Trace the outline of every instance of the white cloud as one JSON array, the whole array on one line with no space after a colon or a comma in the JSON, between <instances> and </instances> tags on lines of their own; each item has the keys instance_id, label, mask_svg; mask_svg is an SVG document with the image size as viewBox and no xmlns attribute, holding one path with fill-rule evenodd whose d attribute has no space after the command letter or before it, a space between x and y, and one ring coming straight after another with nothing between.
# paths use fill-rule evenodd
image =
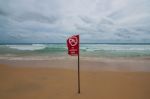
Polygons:
<instances>
[{"instance_id":1,"label":"white cloud","mask_svg":"<svg viewBox=\"0 0 150 99\"><path fill-rule=\"evenodd\" d=\"M122 42L150 42L149 37L150 39L150 1L148 0L91 0L0 0L0 31L1 39L0 43L7 42L47 42L65 42L66 37L76 33L81 34L81 42L113 42L120 40Z\"/></svg>"}]
</instances>

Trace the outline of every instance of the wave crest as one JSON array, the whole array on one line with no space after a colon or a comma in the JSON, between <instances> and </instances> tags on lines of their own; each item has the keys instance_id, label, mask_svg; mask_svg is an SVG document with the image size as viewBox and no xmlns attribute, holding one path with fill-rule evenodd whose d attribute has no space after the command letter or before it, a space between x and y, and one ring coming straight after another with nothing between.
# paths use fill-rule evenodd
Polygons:
<instances>
[{"instance_id":1,"label":"wave crest","mask_svg":"<svg viewBox=\"0 0 150 99\"><path fill-rule=\"evenodd\" d=\"M8 47L12 49L22 50L26 50L31 51L38 50L45 49L47 46L43 44L33 44L31 45L5 45Z\"/></svg>"}]
</instances>

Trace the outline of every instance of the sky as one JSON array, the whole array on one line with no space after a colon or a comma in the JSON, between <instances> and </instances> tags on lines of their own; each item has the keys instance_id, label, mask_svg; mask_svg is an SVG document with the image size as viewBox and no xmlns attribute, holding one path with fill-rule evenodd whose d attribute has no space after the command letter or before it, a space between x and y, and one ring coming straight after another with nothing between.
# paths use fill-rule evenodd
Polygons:
<instances>
[{"instance_id":1,"label":"sky","mask_svg":"<svg viewBox=\"0 0 150 99\"><path fill-rule=\"evenodd\" d=\"M67 38L72 35L76 34L80 34L81 43L150 43L150 0L0 0L0 43L65 43Z\"/></svg>"}]
</instances>

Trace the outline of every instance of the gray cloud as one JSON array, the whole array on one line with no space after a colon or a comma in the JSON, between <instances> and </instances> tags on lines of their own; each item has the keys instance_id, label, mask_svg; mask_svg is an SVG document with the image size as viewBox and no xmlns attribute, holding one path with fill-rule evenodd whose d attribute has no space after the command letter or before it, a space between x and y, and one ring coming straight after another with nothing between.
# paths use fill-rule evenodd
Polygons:
<instances>
[{"instance_id":1,"label":"gray cloud","mask_svg":"<svg viewBox=\"0 0 150 99\"><path fill-rule=\"evenodd\" d=\"M8 16L8 13L4 11L1 9L0 10L0 16Z\"/></svg>"},{"instance_id":2,"label":"gray cloud","mask_svg":"<svg viewBox=\"0 0 150 99\"><path fill-rule=\"evenodd\" d=\"M111 0L113 1L107 0L0 0L0 43L7 42L36 42L65 42L65 39L69 36L76 33L81 35L81 42L114 42L120 40L120 42L150 42L149 38L150 38L150 0Z\"/></svg>"},{"instance_id":3,"label":"gray cloud","mask_svg":"<svg viewBox=\"0 0 150 99\"><path fill-rule=\"evenodd\" d=\"M26 12L28 13L24 13L16 17L15 16L15 20L19 22L28 21L35 21L43 23L47 23L51 24L55 23L58 19L58 17L56 16L45 16L39 13L31 12Z\"/></svg>"}]
</instances>

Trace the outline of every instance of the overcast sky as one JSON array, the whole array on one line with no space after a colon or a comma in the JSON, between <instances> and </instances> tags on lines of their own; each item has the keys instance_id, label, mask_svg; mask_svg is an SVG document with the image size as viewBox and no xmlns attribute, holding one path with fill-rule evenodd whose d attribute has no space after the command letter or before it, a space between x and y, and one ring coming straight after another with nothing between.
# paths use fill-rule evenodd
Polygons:
<instances>
[{"instance_id":1,"label":"overcast sky","mask_svg":"<svg viewBox=\"0 0 150 99\"><path fill-rule=\"evenodd\" d=\"M66 38L74 34L80 34L81 38L81 42L96 43L100 43L109 42L111 43L116 42L139 43L150 42L150 0L0 0L0 43L51 43L66 42Z\"/></svg>"}]
</instances>

